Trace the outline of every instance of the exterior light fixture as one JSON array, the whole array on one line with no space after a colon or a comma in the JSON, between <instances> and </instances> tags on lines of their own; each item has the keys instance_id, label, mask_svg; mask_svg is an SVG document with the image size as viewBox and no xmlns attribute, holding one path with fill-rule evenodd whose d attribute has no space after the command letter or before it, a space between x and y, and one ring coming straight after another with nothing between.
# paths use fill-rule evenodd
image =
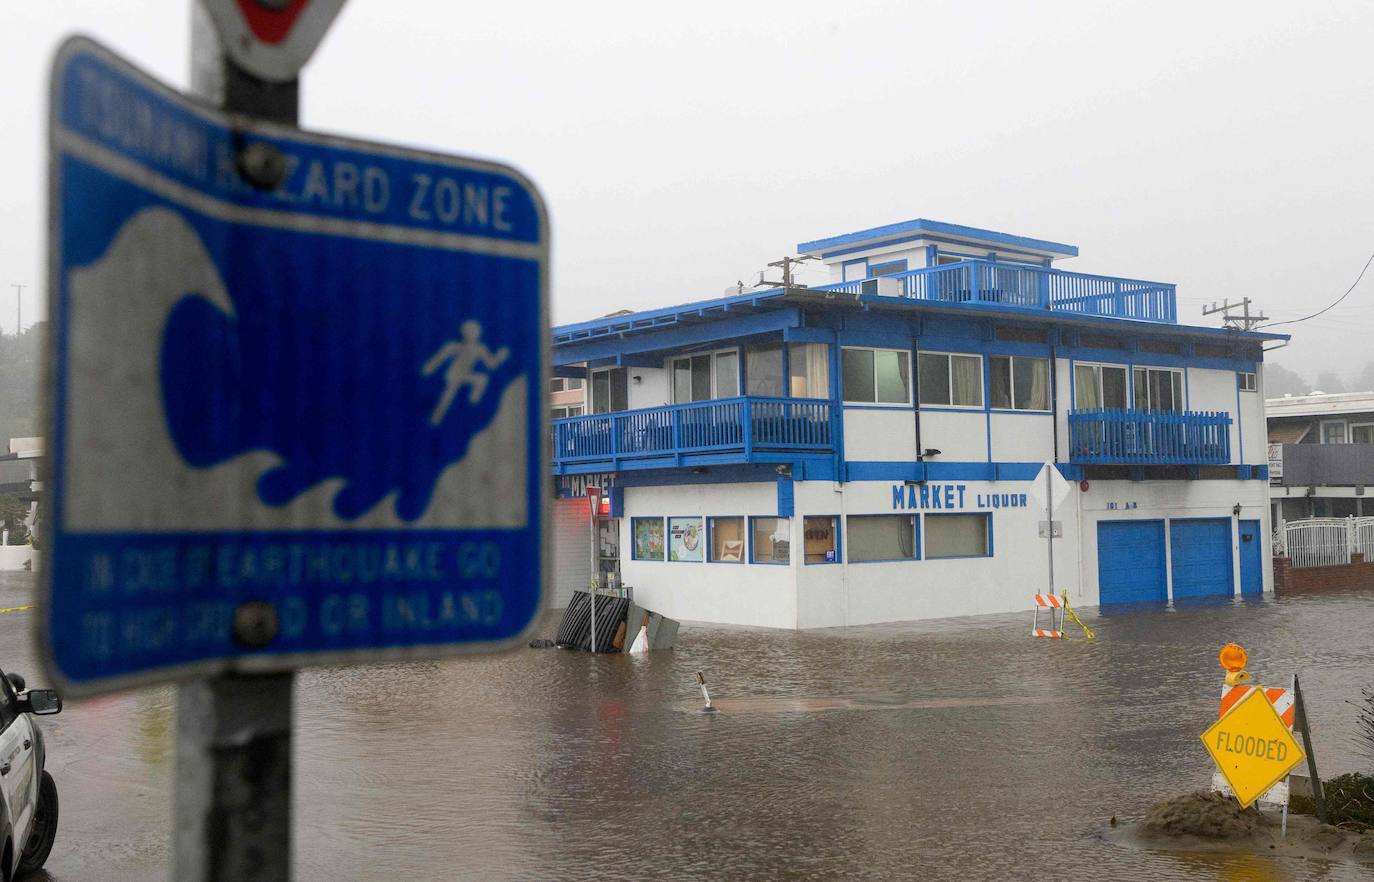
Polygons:
<instances>
[{"instance_id":1,"label":"exterior light fixture","mask_svg":"<svg viewBox=\"0 0 1374 882\"><path fill-rule=\"evenodd\" d=\"M922 454L922 458L927 458L940 455L943 451L933 448L926 448Z\"/></svg>"},{"instance_id":2,"label":"exterior light fixture","mask_svg":"<svg viewBox=\"0 0 1374 882\"><path fill-rule=\"evenodd\" d=\"M1233 515L1237 517L1241 516L1242 508L1241 503L1236 503L1233 508Z\"/></svg>"}]
</instances>

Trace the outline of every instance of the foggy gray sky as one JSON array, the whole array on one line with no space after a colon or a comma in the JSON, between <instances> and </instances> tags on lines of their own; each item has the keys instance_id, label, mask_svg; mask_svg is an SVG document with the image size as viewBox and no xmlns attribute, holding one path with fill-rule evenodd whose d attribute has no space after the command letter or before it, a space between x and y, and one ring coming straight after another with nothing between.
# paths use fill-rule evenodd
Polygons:
<instances>
[{"instance_id":1,"label":"foggy gray sky","mask_svg":"<svg viewBox=\"0 0 1374 882\"><path fill-rule=\"evenodd\" d=\"M899 2L499 3L350 0L304 76L302 121L305 127L509 161L531 175L545 193L554 226L554 322L713 297L805 240L920 216L1077 244L1083 256L1059 263L1062 268L1176 282L1183 321L1201 325L1200 303L1249 295L1276 319L1302 315L1344 292L1374 248L1373 4L1362 2L1059 2L1035 4ZM46 79L54 47L65 33L85 32L180 88L187 84L188 0L5 2L0 7L3 210L0 214L0 328L14 330L14 283L25 283L25 325L41 315L45 277ZM1311 376L1328 367L1348 374L1374 356L1373 272L1344 304L1321 318L1293 327L1294 345L1272 359Z\"/></svg>"}]
</instances>

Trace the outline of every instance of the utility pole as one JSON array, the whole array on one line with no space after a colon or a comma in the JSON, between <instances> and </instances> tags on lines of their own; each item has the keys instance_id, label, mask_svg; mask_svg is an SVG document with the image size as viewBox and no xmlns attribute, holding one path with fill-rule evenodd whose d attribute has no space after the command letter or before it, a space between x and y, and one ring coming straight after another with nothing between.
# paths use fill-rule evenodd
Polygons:
<instances>
[{"instance_id":1,"label":"utility pole","mask_svg":"<svg viewBox=\"0 0 1374 882\"><path fill-rule=\"evenodd\" d=\"M808 286L793 282L793 266L806 261L819 259L812 256L805 256L798 258L786 256L779 260L768 263L767 266L780 268L782 272L782 282L764 280L764 272L760 272L759 282L753 287L780 287L786 290L794 288L807 288Z\"/></svg>"},{"instance_id":2,"label":"utility pole","mask_svg":"<svg viewBox=\"0 0 1374 882\"><path fill-rule=\"evenodd\" d=\"M22 332L22 289L28 286L21 284L11 284L16 290L16 311L17 315L16 326L16 337L19 337Z\"/></svg>"},{"instance_id":3,"label":"utility pole","mask_svg":"<svg viewBox=\"0 0 1374 882\"><path fill-rule=\"evenodd\" d=\"M1201 313L1206 316L1218 313L1222 314L1223 327L1236 330L1250 331L1258 324L1268 321L1268 317L1262 314L1251 315L1250 309L1252 301L1246 296L1238 303L1233 304L1228 299L1219 304L1215 302L1209 307L1204 306ZM1241 310L1239 315L1232 314L1232 310Z\"/></svg>"}]
</instances>

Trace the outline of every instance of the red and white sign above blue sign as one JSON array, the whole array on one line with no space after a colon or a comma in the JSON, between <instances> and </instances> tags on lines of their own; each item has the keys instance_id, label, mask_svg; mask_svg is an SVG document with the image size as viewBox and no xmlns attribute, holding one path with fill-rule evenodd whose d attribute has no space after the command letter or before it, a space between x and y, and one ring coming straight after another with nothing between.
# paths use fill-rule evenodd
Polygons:
<instances>
[{"instance_id":1,"label":"red and white sign above blue sign","mask_svg":"<svg viewBox=\"0 0 1374 882\"><path fill-rule=\"evenodd\" d=\"M230 669L265 670L498 648L518 641L540 612L547 571L545 509L548 234L543 202L532 184L507 166L230 120L165 88L97 45L79 38L62 47L53 70L51 137L51 268L49 556L41 629L54 675L76 694ZM238 175L239 155L249 149L278 155L279 184L258 190Z\"/></svg>"},{"instance_id":2,"label":"red and white sign above blue sign","mask_svg":"<svg viewBox=\"0 0 1374 882\"><path fill-rule=\"evenodd\" d=\"M262 79L272 82L282 82L294 79L316 49L346 0L198 0L209 14L219 34L224 50L237 65Z\"/></svg>"}]
</instances>

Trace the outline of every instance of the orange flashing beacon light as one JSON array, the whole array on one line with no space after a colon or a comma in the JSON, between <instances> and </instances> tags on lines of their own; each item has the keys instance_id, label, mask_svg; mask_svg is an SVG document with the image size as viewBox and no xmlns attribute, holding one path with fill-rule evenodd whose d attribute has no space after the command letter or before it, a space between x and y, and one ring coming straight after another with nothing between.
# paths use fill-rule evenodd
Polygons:
<instances>
[{"instance_id":1,"label":"orange flashing beacon light","mask_svg":"<svg viewBox=\"0 0 1374 882\"><path fill-rule=\"evenodd\" d=\"M1245 669L1248 662L1248 654L1242 647L1234 643L1228 643L1219 651L1218 660L1222 667L1228 671L1225 681L1227 685L1238 685L1249 680L1250 676Z\"/></svg>"}]
</instances>

